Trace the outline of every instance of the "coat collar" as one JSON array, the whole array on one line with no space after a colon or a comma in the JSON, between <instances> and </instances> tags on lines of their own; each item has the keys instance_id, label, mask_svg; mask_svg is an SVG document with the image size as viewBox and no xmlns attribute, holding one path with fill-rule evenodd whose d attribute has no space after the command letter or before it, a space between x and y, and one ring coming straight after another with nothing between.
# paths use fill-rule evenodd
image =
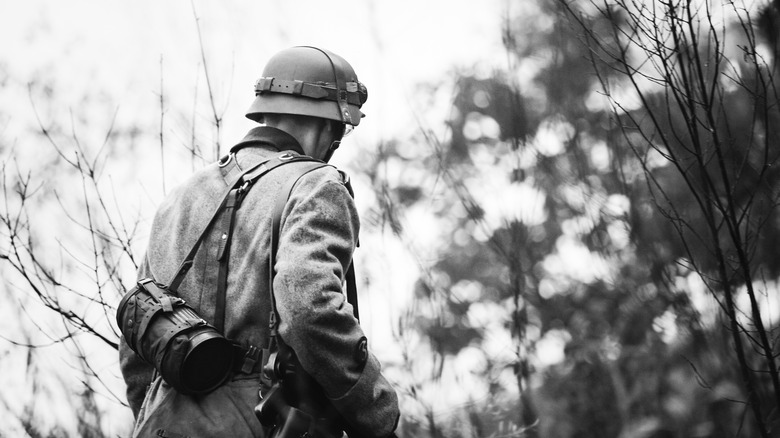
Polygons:
<instances>
[{"instance_id":1,"label":"coat collar","mask_svg":"<svg viewBox=\"0 0 780 438\"><path fill-rule=\"evenodd\" d=\"M251 129L241 141L230 149L230 153L234 153L241 149L247 147L258 147L269 146L279 151L291 150L305 156L305 154L301 146L293 136L277 128L266 126L260 126Z\"/></svg>"}]
</instances>

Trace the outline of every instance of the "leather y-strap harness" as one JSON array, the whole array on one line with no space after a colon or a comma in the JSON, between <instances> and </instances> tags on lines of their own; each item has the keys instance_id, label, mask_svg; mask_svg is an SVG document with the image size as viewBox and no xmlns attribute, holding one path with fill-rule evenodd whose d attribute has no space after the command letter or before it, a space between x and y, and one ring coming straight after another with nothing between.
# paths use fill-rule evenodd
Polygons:
<instances>
[{"instance_id":1,"label":"leather y-strap harness","mask_svg":"<svg viewBox=\"0 0 780 438\"><path fill-rule=\"evenodd\" d=\"M239 170L239 177L234 181L229 182L229 188L209 221L185 258L180 265L169 284L168 288L176 291L192 265L196 255L209 230L216 221L222 211L227 211L222 217L220 230L223 230L218 255L218 260L225 259L229 248L229 242L236 211L248 191L257 179L278 166L296 161L313 161L310 157L295 155L289 152L284 152L274 157L264 160L252 167L244 170ZM231 168L223 169L226 177L239 167L231 155L220 161L220 167L231 164Z\"/></svg>"},{"instance_id":2,"label":"leather y-strap harness","mask_svg":"<svg viewBox=\"0 0 780 438\"><path fill-rule=\"evenodd\" d=\"M232 161L232 167L223 170L226 181L237 169L239 176L235 181L228 181L229 190L174 275L167 288L169 292L175 293L192 265L195 257L210 228L215 224L223 211L218 227L220 238L217 260L219 265L215 311L213 325L221 333L225 334L225 315L229 254L236 213L247 193L257 180L278 166L295 162L306 163L298 176L287 180L277 198L272 217L272 230L269 263L269 288L271 311L269 317L269 342L263 351L262 366L265 366L272 351L277 346L278 326L278 315L273 287L275 272L275 263L283 211L295 184L304 174L328 165L310 157L287 151L268 159L264 160L252 167L244 170L239 169L233 154L220 160L220 167L226 168ZM239 347L236 352L236 363L233 369L248 374L254 370L260 352L255 346ZM352 305L355 318L359 318L354 264L350 264L345 276L347 287L347 301ZM342 181L352 197L353 193L348 177L341 170Z\"/></svg>"}]
</instances>

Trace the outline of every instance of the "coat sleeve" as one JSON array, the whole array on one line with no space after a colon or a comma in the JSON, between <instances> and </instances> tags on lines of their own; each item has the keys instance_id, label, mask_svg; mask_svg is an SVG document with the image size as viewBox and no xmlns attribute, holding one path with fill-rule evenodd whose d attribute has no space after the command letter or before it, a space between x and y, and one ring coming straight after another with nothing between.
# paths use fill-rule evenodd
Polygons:
<instances>
[{"instance_id":1,"label":"coat sleeve","mask_svg":"<svg viewBox=\"0 0 780 438\"><path fill-rule=\"evenodd\" d=\"M138 418L139 412L145 397L146 392L152 380L154 368L138 356L129 346L122 335L119 346L120 369L127 387L126 392L128 403L133 412L134 418ZM145 256L138 273L139 279L148 276L148 260Z\"/></svg>"},{"instance_id":2,"label":"coat sleeve","mask_svg":"<svg viewBox=\"0 0 780 438\"><path fill-rule=\"evenodd\" d=\"M145 397L146 391L152 380L153 367L144 361L132 351L123 337L120 340L119 352L120 356L120 367L127 387L126 394L129 405L133 412L134 418L138 418L139 412Z\"/></svg>"},{"instance_id":3,"label":"coat sleeve","mask_svg":"<svg viewBox=\"0 0 780 438\"><path fill-rule=\"evenodd\" d=\"M391 435L397 425L399 414L397 393L381 373L379 361L367 350L365 336L342 290L344 275L351 261L358 235L359 222L354 203L343 184L332 180L323 181L306 177L297 184L285 208L277 255L274 288L280 322L280 337L295 351L302 366L323 388L340 413L361 436L380 437Z\"/></svg>"}]
</instances>

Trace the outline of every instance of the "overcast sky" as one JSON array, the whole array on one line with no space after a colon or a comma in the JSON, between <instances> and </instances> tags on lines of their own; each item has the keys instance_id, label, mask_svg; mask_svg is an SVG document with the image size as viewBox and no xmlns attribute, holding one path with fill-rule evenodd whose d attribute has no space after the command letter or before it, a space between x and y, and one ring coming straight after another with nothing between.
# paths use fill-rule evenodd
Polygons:
<instances>
[{"instance_id":1,"label":"overcast sky","mask_svg":"<svg viewBox=\"0 0 780 438\"><path fill-rule=\"evenodd\" d=\"M486 71L503 59L499 29L506 2L498 0L465 1L461 0L305 1L268 1L194 2L216 99L226 109L224 141L231 141L252 124L242 116L252 97L252 85L270 54L293 45L321 45L351 61L360 78L369 88L366 125L361 127L364 136L393 136L411 120L408 113L416 108L415 84L440 81L452 69L479 66ZM69 91L60 90L75 108L85 89L99 88L129 110L154 107L154 94L160 90L160 58L163 62L164 91L172 101L187 100L198 79L203 93L201 57L192 4L189 0L159 1L17 1L1 0L0 5L0 61L13 81L23 82L37 75L56 75L55 81L67 83ZM20 103L5 101L2 108Z\"/></svg>"}]
</instances>

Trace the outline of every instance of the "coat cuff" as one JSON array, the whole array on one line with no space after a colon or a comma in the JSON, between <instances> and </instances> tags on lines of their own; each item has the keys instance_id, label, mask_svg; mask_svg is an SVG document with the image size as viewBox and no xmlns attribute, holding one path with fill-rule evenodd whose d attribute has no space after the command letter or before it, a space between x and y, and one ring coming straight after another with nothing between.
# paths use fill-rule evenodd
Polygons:
<instances>
[{"instance_id":1,"label":"coat cuff","mask_svg":"<svg viewBox=\"0 0 780 438\"><path fill-rule=\"evenodd\" d=\"M332 399L333 403L360 436L381 437L390 437L397 425L400 417L397 394L393 388L381 373L381 365L373 354L370 354L360 377L353 387L340 397Z\"/></svg>"}]
</instances>

